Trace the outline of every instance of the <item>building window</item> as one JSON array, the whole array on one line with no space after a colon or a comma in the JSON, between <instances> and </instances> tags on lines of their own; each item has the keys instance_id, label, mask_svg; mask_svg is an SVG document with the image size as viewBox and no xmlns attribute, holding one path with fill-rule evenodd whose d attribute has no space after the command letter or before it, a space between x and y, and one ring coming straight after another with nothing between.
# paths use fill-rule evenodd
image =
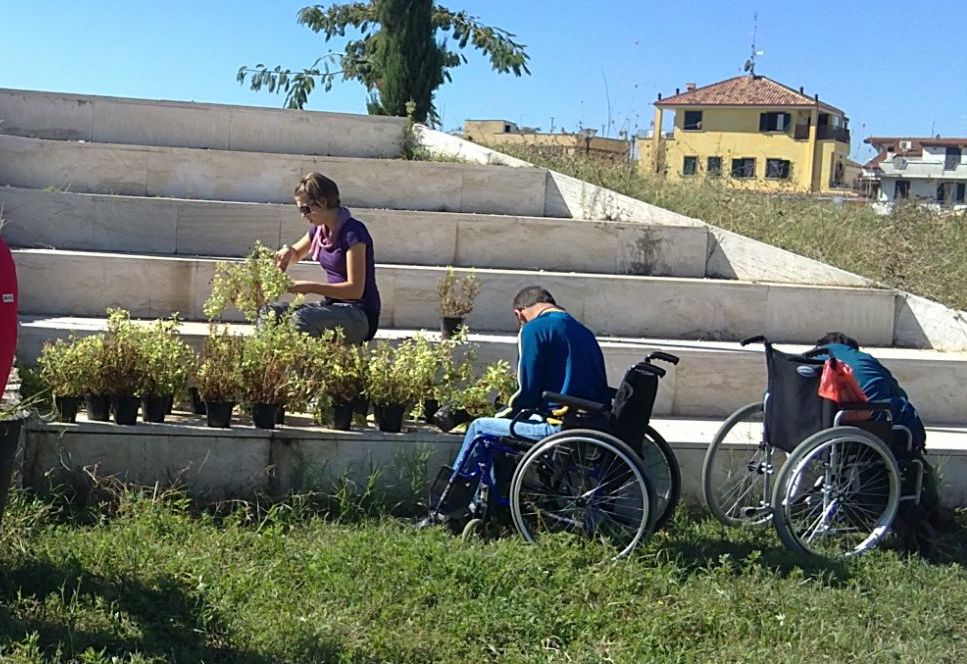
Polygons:
<instances>
[{"instance_id":1,"label":"building window","mask_svg":"<svg viewBox=\"0 0 967 664\"><path fill-rule=\"evenodd\" d=\"M789 160L777 159L767 159L766 164L766 178L773 179L788 179L790 174L791 167L791 163Z\"/></svg>"},{"instance_id":2,"label":"building window","mask_svg":"<svg viewBox=\"0 0 967 664\"><path fill-rule=\"evenodd\" d=\"M697 156L685 156L683 160L683 165L682 174L688 176L695 175L697 171Z\"/></svg>"},{"instance_id":3,"label":"building window","mask_svg":"<svg viewBox=\"0 0 967 664\"><path fill-rule=\"evenodd\" d=\"M766 132L784 132L790 124L790 114L782 112L765 112L760 114L759 130Z\"/></svg>"},{"instance_id":4,"label":"building window","mask_svg":"<svg viewBox=\"0 0 967 664\"><path fill-rule=\"evenodd\" d=\"M702 130L702 111L684 111L683 130Z\"/></svg>"},{"instance_id":5,"label":"building window","mask_svg":"<svg viewBox=\"0 0 967 664\"><path fill-rule=\"evenodd\" d=\"M736 178L751 178L755 177L755 158L738 158L732 160L731 175Z\"/></svg>"},{"instance_id":6,"label":"building window","mask_svg":"<svg viewBox=\"0 0 967 664\"><path fill-rule=\"evenodd\" d=\"M909 197L910 185L910 181L898 180L895 182L894 193L894 199L905 199Z\"/></svg>"},{"instance_id":7,"label":"building window","mask_svg":"<svg viewBox=\"0 0 967 664\"><path fill-rule=\"evenodd\" d=\"M711 156L707 158L707 174L713 176L721 176L722 158L718 156Z\"/></svg>"},{"instance_id":8,"label":"building window","mask_svg":"<svg viewBox=\"0 0 967 664\"><path fill-rule=\"evenodd\" d=\"M944 170L956 170L961 161L961 149L958 147L951 147L947 146L945 150L945 161Z\"/></svg>"},{"instance_id":9,"label":"building window","mask_svg":"<svg viewBox=\"0 0 967 664\"><path fill-rule=\"evenodd\" d=\"M960 182L956 184L955 202L961 203L965 203L965 194L967 194L967 183Z\"/></svg>"},{"instance_id":10,"label":"building window","mask_svg":"<svg viewBox=\"0 0 967 664\"><path fill-rule=\"evenodd\" d=\"M936 201L941 204L943 204L945 200L945 186L942 182L937 184L936 189Z\"/></svg>"}]
</instances>

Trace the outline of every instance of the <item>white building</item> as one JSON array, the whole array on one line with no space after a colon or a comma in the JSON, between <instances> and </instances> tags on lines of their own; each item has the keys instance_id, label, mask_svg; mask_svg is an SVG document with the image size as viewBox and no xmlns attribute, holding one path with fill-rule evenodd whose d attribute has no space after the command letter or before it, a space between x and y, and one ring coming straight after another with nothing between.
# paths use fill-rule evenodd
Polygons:
<instances>
[{"instance_id":1,"label":"white building","mask_svg":"<svg viewBox=\"0 0 967 664\"><path fill-rule=\"evenodd\" d=\"M878 183L877 202L886 204L905 199L921 201L946 208L967 209L967 138L872 137L864 140L878 151L878 155L864 165L863 177Z\"/></svg>"}]
</instances>

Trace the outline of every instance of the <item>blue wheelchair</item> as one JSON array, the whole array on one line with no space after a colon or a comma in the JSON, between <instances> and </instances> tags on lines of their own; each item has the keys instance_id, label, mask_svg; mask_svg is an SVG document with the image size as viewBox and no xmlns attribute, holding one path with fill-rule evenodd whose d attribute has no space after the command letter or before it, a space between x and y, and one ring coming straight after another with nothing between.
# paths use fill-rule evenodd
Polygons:
<instances>
[{"instance_id":1,"label":"blue wheelchair","mask_svg":"<svg viewBox=\"0 0 967 664\"><path fill-rule=\"evenodd\" d=\"M481 435L474 439L466 460L459 468L443 467L431 487L429 505L453 524L463 524L462 537L471 538L493 523L507 520L526 541L533 543L550 534L563 532L606 542L615 550L614 558L625 556L671 518L680 496L681 480L678 463L668 443L649 425L659 381L667 372L651 360L678 364L678 357L657 351L629 368L609 405L550 392L543 393L544 403L566 408L559 431L537 441L516 434L515 425L536 416L545 419L556 417L550 410L520 412L511 423L509 436Z\"/></svg>"}]
</instances>

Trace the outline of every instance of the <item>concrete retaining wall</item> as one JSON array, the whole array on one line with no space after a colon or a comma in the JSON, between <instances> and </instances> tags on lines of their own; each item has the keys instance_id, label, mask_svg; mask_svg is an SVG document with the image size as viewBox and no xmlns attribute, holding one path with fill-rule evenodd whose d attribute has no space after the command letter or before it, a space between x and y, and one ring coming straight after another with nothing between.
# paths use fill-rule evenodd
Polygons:
<instances>
[{"instance_id":1,"label":"concrete retaining wall","mask_svg":"<svg viewBox=\"0 0 967 664\"><path fill-rule=\"evenodd\" d=\"M509 312L508 295L538 281L551 291L560 303L598 334L640 337L735 340L762 333L776 341L809 343L831 326L849 331L871 345L890 345L893 338L894 296L890 291L611 275L583 275L579 278L567 273L478 270L481 291L467 320L472 329L505 332L516 332L516 324ZM20 279L20 312L26 314L53 314L100 317L107 307L123 307L140 317L157 317L179 312L189 320L204 320L203 308L217 261L212 260L45 250L16 250L14 254ZM436 328L439 320L437 286L446 269L436 267L379 265L377 269L383 306L382 326L392 328ZM319 267L303 262L290 270L294 279L319 279ZM242 320L238 312L228 312L227 320Z\"/></svg>"},{"instance_id":2,"label":"concrete retaining wall","mask_svg":"<svg viewBox=\"0 0 967 664\"><path fill-rule=\"evenodd\" d=\"M90 473L100 478L112 477L137 485L180 486L191 496L205 500L250 499L262 494L278 498L287 494L311 491L333 493L342 484L361 490L375 476L375 487L387 498L411 504L422 500L439 467L450 462L458 450L460 438L423 429L403 434L383 434L373 430L345 433L314 429L286 428L269 433L241 427L230 430L216 430L180 425L137 425L129 428L94 422L75 425L32 424L27 428L22 474L24 486L43 492L59 484L87 486ZM684 502L694 505L702 505L701 468L706 446L720 423L714 421L694 422L653 422L671 445L681 468ZM941 477L940 493L943 502L952 507L967 505L967 449L948 448L933 451L928 458ZM962 432L953 438L962 446L967 434Z\"/></svg>"},{"instance_id":3,"label":"concrete retaining wall","mask_svg":"<svg viewBox=\"0 0 967 664\"><path fill-rule=\"evenodd\" d=\"M340 157L314 157L214 150L55 141L0 135L0 185L37 189L56 189L75 192L187 198L227 201L292 203L292 190L306 172L319 170L338 182L343 203L351 207L379 207L421 210L543 216L546 176L540 169L397 160L363 160Z\"/></svg>"},{"instance_id":4,"label":"concrete retaining wall","mask_svg":"<svg viewBox=\"0 0 967 664\"><path fill-rule=\"evenodd\" d=\"M0 89L0 133L47 139L277 153L374 158L400 156L406 122L404 118L359 115L186 102L149 100L7 89Z\"/></svg>"}]
</instances>

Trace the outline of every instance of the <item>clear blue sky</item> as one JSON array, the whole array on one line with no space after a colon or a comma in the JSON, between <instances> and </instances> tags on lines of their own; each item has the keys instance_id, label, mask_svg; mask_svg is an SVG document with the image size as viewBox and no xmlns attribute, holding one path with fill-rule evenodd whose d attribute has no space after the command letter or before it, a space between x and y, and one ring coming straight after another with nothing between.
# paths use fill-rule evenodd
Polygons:
<instances>
[{"instance_id":1,"label":"clear blue sky","mask_svg":"<svg viewBox=\"0 0 967 664\"><path fill-rule=\"evenodd\" d=\"M889 0L830 3L780 3L749 0L454 0L446 6L468 10L486 23L510 30L529 48L531 77L494 74L485 60L467 51L470 63L453 71L453 82L440 88L436 101L447 131L470 118L501 118L544 130L585 126L602 130L611 118L610 136L620 129L647 132L658 93L670 94L690 81L703 85L737 75L750 52L754 11L758 13L757 49L764 51L756 71L845 109L852 122L854 155L863 159L872 153L861 141L868 135L924 135L967 136L967 0ZM343 41L327 42L294 21L303 0L93 0L83 1L3 0L0 4L0 87L267 106L281 106L282 96L253 92L235 82L238 66L261 63L301 68L329 50L340 51ZM308 109L365 113L365 93L356 82L338 82L329 94L318 90L310 99Z\"/></svg>"}]
</instances>

